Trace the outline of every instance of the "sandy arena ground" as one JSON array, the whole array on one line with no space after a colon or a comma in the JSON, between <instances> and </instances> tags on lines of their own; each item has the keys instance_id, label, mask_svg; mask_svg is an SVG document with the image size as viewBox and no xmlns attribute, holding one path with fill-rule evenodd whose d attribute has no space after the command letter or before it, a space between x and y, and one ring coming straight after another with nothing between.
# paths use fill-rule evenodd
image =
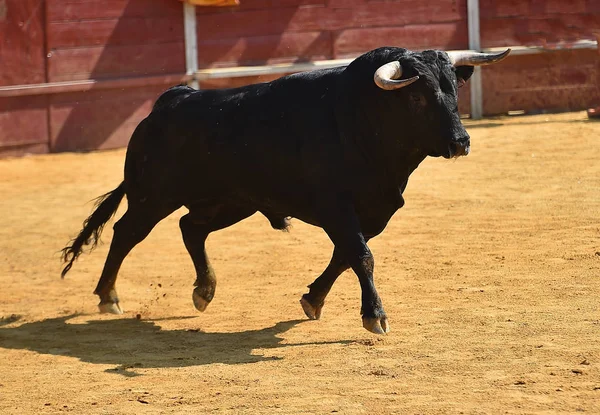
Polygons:
<instances>
[{"instance_id":1,"label":"sandy arena ground","mask_svg":"<svg viewBox=\"0 0 600 415\"><path fill-rule=\"evenodd\" d=\"M117 284L125 315L109 316L96 314L97 298L92 294L107 253L113 225L104 231L104 244L89 256L84 254L64 281L60 279L59 249L76 233L92 208L91 199L117 186L121 179L125 150L80 154L61 154L0 160L0 414L37 414L70 412L75 414L196 413L302 414L479 414L600 413L600 122L588 121L584 112L565 114L491 119L466 123L472 138L472 154L456 161L429 158L413 175L405 194L406 206L395 215L386 231L370 243L376 259L376 281L393 329L388 336L371 335L361 327L359 282L350 271L341 276L329 296L320 321L307 321L297 300L329 261L332 246L322 231L295 220L291 233L273 231L260 215L210 236L207 249L219 280L216 297L203 315L195 311L191 299L195 271L182 242L177 222L183 211L166 218L125 260Z\"/></svg>"}]
</instances>

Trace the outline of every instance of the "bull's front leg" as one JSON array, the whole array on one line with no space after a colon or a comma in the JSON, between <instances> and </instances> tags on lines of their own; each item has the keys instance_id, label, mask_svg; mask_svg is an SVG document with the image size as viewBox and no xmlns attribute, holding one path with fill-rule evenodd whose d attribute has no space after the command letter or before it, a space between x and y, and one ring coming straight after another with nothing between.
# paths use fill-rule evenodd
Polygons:
<instances>
[{"instance_id":1,"label":"bull's front leg","mask_svg":"<svg viewBox=\"0 0 600 415\"><path fill-rule=\"evenodd\" d=\"M374 264L374 258L361 231L359 219L351 203L337 205L335 209L328 210L328 214L324 215L322 225L335 246L336 250L339 250L358 277L362 292L361 301L361 310L363 326L367 330L377 334L384 334L390 331L390 327L381 300L376 290L373 278Z\"/></svg>"}]
</instances>

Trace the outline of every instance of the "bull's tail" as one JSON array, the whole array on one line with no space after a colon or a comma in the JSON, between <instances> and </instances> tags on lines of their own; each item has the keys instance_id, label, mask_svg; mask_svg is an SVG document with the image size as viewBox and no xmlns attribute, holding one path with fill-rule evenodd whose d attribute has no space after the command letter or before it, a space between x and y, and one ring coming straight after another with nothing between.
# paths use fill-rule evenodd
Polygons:
<instances>
[{"instance_id":1,"label":"bull's tail","mask_svg":"<svg viewBox=\"0 0 600 415\"><path fill-rule=\"evenodd\" d=\"M62 279L71 268L74 262L82 252L85 245L91 245L90 251L96 247L99 241L103 229L105 225L115 214L125 194L124 183L122 182L116 189L96 199L95 208L91 215L83 222L83 228L77 237L71 241L71 244L62 249L62 261L66 264L61 273Z\"/></svg>"}]
</instances>

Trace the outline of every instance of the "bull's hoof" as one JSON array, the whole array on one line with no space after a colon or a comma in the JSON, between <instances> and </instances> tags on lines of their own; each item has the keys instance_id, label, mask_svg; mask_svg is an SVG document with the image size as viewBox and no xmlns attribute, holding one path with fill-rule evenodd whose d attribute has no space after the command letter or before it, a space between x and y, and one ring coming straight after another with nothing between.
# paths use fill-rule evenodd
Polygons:
<instances>
[{"instance_id":1,"label":"bull's hoof","mask_svg":"<svg viewBox=\"0 0 600 415\"><path fill-rule=\"evenodd\" d=\"M109 302L105 303L102 303L98 304L99 312L103 314L115 314L119 315L123 314L123 311L118 302Z\"/></svg>"},{"instance_id":2,"label":"bull's hoof","mask_svg":"<svg viewBox=\"0 0 600 415\"><path fill-rule=\"evenodd\" d=\"M201 296L202 295L197 292L197 288L193 291L193 295L192 297L194 305L197 310L201 312L204 312L210 302Z\"/></svg>"},{"instance_id":3,"label":"bull's hoof","mask_svg":"<svg viewBox=\"0 0 600 415\"><path fill-rule=\"evenodd\" d=\"M390 330L390 326L388 322L387 317L384 316L379 318L373 318L363 317L362 319L364 328L369 331L376 334L383 335L387 334Z\"/></svg>"},{"instance_id":4,"label":"bull's hoof","mask_svg":"<svg viewBox=\"0 0 600 415\"><path fill-rule=\"evenodd\" d=\"M303 296L300 301L302 308L306 315L309 319L316 320L320 319L322 308L324 304L325 303L321 303L318 307L313 305L306 299L306 295L303 295Z\"/></svg>"}]
</instances>

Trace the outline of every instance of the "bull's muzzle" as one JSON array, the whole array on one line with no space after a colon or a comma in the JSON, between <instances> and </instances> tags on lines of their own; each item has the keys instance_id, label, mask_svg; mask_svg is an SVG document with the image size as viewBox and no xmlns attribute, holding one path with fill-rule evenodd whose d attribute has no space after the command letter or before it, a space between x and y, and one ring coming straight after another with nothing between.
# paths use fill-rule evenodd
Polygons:
<instances>
[{"instance_id":1,"label":"bull's muzzle","mask_svg":"<svg viewBox=\"0 0 600 415\"><path fill-rule=\"evenodd\" d=\"M467 135L465 138L451 142L448 147L448 153L447 158L457 158L461 156L467 156L470 151L470 139Z\"/></svg>"}]
</instances>

